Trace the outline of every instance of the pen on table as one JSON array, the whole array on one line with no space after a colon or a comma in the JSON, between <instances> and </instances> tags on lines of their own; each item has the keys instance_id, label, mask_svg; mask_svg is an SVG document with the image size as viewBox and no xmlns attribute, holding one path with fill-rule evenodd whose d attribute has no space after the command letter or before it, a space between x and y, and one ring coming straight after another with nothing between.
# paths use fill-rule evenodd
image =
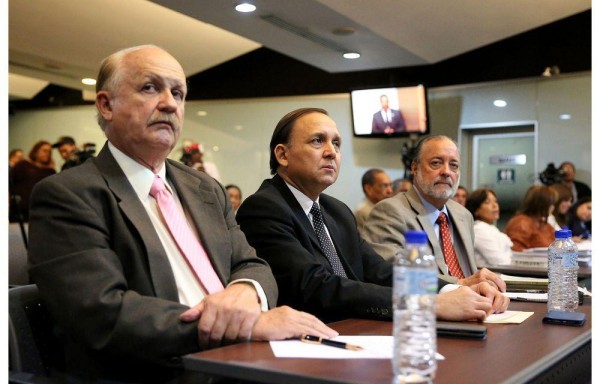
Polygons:
<instances>
[{"instance_id":1,"label":"pen on table","mask_svg":"<svg viewBox=\"0 0 600 384\"><path fill-rule=\"evenodd\" d=\"M304 334L300 336L300 341L308 343L319 344L340 348L349 350L360 351L364 349L359 346L337 341L327 339L312 335Z\"/></svg>"},{"instance_id":2,"label":"pen on table","mask_svg":"<svg viewBox=\"0 0 600 384\"><path fill-rule=\"evenodd\" d=\"M547 291L542 290L538 290L520 289L507 289L507 293L547 293Z\"/></svg>"}]
</instances>

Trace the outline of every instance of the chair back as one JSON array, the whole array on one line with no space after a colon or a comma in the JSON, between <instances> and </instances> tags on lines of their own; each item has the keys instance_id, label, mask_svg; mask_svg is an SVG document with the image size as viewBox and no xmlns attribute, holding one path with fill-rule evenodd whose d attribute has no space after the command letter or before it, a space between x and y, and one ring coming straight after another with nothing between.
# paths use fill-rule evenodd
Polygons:
<instances>
[{"instance_id":1,"label":"chair back","mask_svg":"<svg viewBox=\"0 0 600 384\"><path fill-rule=\"evenodd\" d=\"M9 340L10 372L25 372L39 376L58 377L64 372L65 364L64 346L54 332L54 321L42 300L36 285L32 284L9 288Z\"/></svg>"},{"instance_id":2,"label":"chair back","mask_svg":"<svg viewBox=\"0 0 600 384\"><path fill-rule=\"evenodd\" d=\"M27 267L27 250L20 225L19 223L9 223L9 236L8 240L9 246L9 287L12 286L26 285L30 283ZM27 222L24 225L24 231L28 231Z\"/></svg>"}]
</instances>

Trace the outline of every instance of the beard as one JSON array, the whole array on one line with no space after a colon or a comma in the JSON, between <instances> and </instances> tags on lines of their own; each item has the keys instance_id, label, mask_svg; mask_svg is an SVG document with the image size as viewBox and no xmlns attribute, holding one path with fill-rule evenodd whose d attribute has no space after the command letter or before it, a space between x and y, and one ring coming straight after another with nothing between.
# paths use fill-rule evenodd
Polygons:
<instances>
[{"instance_id":1,"label":"beard","mask_svg":"<svg viewBox=\"0 0 600 384\"><path fill-rule=\"evenodd\" d=\"M439 177L434 180L430 185L422 178L420 173L415 174L415 182L419 188L424 194L433 198L437 200L447 200L454 196L458 188L460 177L460 175L457 179L455 184L450 177L445 178ZM436 183L443 181L448 184L449 188L436 188Z\"/></svg>"}]
</instances>

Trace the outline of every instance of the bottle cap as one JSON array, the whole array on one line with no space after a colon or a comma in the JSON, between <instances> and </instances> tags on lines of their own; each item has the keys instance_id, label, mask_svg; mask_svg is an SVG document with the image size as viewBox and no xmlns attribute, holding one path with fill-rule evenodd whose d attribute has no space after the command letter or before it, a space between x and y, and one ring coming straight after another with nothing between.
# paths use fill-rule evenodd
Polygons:
<instances>
[{"instance_id":1,"label":"bottle cap","mask_svg":"<svg viewBox=\"0 0 600 384\"><path fill-rule=\"evenodd\" d=\"M572 237L572 231L568 229L562 229L555 232L555 238L560 238L562 239Z\"/></svg>"},{"instance_id":2,"label":"bottle cap","mask_svg":"<svg viewBox=\"0 0 600 384\"><path fill-rule=\"evenodd\" d=\"M405 235L406 243L409 244L426 244L427 242L427 235L424 231L414 230L409 230L407 231L406 231L404 235Z\"/></svg>"}]
</instances>

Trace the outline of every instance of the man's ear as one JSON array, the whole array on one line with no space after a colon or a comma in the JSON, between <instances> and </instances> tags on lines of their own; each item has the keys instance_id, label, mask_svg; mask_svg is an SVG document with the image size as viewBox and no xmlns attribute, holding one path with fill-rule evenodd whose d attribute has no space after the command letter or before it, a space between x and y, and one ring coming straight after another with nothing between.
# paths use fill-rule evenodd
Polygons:
<instances>
[{"instance_id":1,"label":"man's ear","mask_svg":"<svg viewBox=\"0 0 600 384\"><path fill-rule=\"evenodd\" d=\"M96 96L96 99L95 103L98 111L103 118L108 121L112 120L112 107L110 98L107 91L99 91Z\"/></svg>"},{"instance_id":2,"label":"man's ear","mask_svg":"<svg viewBox=\"0 0 600 384\"><path fill-rule=\"evenodd\" d=\"M287 167L288 163L287 152L287 147L283 144L279 144L275 147L274 151L275 157L277 160L280 166Z\"/></svg>"},{"instance_id":3,"label":"man's ear","mask_svg":"<svg viewBox=\"0 0 600 384\"><path fill-rule=\"evenodd\" d=\"M417 164L416 162L412 162L411 165L411 171L413 175L413 178L416 173L417 169Z\"/></svg>"}]
</instances>

